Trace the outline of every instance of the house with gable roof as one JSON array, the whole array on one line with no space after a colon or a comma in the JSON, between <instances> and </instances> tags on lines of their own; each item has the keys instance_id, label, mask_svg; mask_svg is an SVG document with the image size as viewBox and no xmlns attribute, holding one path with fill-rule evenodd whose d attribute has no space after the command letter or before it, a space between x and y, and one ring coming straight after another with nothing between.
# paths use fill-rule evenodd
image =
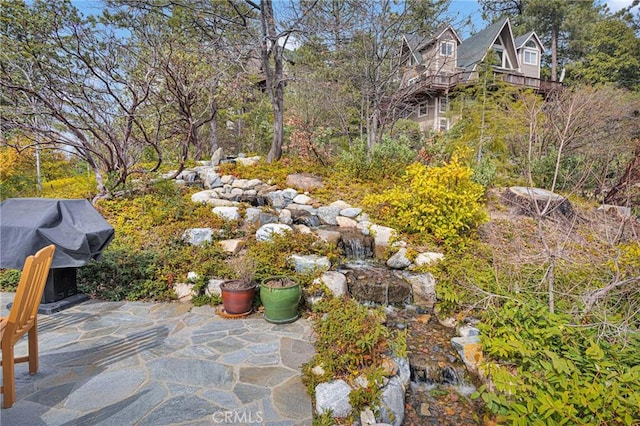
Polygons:
<instances>
[{"instance_id":1,"label":"house with gable roof","mask_svg":"<svg viewBox=\"0 0 640 426\"><path fill-rule=\"evenodd\" d=\"M400 88L396 93L394 103L404 110L404 116L417 122L422 130L445 131L450 128L449 100L456 88L473 83L478 80L480 64L487 60L491 60L494 74L507 83L530 89L542 94L547 94L561 87L561 83L541 80L540 63L544 48L538 36L533 32L514 38L509 18L504 18L463 41L450 25L440 28L429 37L421 38L412 35L404 36L401 51L401 73Z\"/></svg>"}]
</instances>

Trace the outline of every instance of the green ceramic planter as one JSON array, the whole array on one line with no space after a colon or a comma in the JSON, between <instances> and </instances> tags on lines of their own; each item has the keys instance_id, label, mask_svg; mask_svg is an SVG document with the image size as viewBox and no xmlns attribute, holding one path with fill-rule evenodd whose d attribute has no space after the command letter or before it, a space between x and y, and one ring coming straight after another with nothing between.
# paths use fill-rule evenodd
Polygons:
<instances>
[{"instance_id":1,"label":"green ceramic planter","mask_svg":"<svg viewBox=\"0 0 640 426\"><path fill-rule=\"evenodd\" d=\"M302 293L301 288L299 283L294 283L293 285L285 287L270 287L269 284L270 281L282 279L287 277L272 277L264 280L260 287L260 299L265 309L264 313L264 317L268 322L275 323L287 323L292 322L298 319L298 307Z\"/></svg>"}]
</instances>

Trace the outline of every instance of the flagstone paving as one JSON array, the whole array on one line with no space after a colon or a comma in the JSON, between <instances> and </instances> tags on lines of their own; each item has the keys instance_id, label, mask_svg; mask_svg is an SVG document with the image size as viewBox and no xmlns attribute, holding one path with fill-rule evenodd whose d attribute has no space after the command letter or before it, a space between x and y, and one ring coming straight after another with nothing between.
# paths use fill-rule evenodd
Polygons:
<instances>
[{"instance_id":1,"label":"flagstone paving","mask_svg":"<svg viewBox=\"0 0 640 426\"><path fill-rule=\"evenodd\" d=\"M215 314L213 307L197 307L179 303L106 302L91 300L51 315L39 315L40 371L34 376L29 375L26 364L16 364L16 385L17 401L12 408L0 410L0 425L206 425L219 424L289 426L312 425L312 406L301 380L301 365L314 355L310 325L304 318L290 324L270 324L257 313L243 319L225 319ZM7 315L6 305L13 299L13 293L0 293L1 315ZM26 338L16 346L16 354L26 354Z\"/></svg>"}]
</instances>

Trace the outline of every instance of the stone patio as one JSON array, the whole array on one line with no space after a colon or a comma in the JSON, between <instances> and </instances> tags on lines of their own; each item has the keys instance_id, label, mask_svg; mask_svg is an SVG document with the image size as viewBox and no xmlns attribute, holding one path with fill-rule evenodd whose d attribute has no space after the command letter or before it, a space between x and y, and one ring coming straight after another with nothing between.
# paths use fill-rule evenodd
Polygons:
<instances>
[{"instance_id":1,"label":"stone patio","mask_svg":"<svg viewBox=\"0 0 640 426\"><path fill-rule=\"evenodd\" d=\"M302 318L291 324L277 325L266 322L259 313L236 321L217 316L213 307L197 307L181 303L103 302L91 300L55 314L39 316L40 368L36 375L29 376L26 364L16 364L16 382L17 402L12 408L0 411L1 425L174 425L249 424L288 426L312 424L312 405L301 380L300 367L314 355L310 324ZM2 316L7 314L6 306L13 298L13 293L0 293ZM16 354L26 353L26 338L16 346Z\"/></svg>"}]
</instances>

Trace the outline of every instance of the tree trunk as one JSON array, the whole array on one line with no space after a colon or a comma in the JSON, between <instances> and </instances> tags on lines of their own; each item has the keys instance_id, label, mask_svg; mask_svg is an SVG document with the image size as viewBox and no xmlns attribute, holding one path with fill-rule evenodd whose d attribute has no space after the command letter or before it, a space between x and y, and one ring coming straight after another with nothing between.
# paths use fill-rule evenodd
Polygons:
<instances>
[{"instance_id":1,"label":"tree trunk","mask_svg":"<svg viewBox=\"0 0 640 426\"><path fill-rule=\"evenodd\" d=\"M283 134L284 121L283 119L284 99L283 56L283 48L278 45L278 38L276 32L272 0L262 0L260 4L261 12L261 19L263 39L261 43L261 55L267 90L271 101L274 116L272 145L266 160L269 163L279 160L282 154ZM271 57L273 57L274 67L271 66Z\"/></svg>"},{"instance_id":2,"label":"tree trunk","mask_svg":"<svg viewBox=\"0 0 640 426\"><path fill-rule=\"evenodd\" d=\"M218 118L218 112L217 107L214 107L211 112L212 116L210 123L210 154L213 155L219 147L219 138L217 118Z\"/></svg>"},{"instance_id":3,"label":"tree trunk","mask_svg":"<svg viewBox=\"0 0 640 426\"><path fill-rule=\"evenodd\" d=\"M638 146L635 151L634 156L627 166L623 175L618 182L607 194L604 198L604 202L607 204L626 205L630 206L637 205L640 200L640 195L636 194L634 198L632 191L633 185L640 185L640 146Z\"/></svg>"},{"instance_id":4,"label":"tree trunk","mask_svg":"<svg viewBox=\"0 0 640 426\"><path fill-rule=\"evenodd\" d=\"M551 67L551 81L557 81L557 43L558 29L556 25L553 25L551 32L551 48L552 52Z\"/></svg>"}]
</instances>

